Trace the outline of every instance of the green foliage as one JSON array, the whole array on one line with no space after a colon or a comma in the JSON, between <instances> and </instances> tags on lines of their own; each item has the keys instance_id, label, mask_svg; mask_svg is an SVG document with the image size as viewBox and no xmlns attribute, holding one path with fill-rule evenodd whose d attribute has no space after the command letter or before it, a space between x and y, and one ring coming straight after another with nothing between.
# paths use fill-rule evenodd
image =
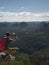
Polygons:
<instances>
[{"instance_id":1,"label":"green foliage","mask_svg":"<svg viewBox=\"0 0 49 65\"><path fill-rule=\"evenodd\" d=\"M18 32L19 40L14 43L17 43L15 45L13 44L11 45L13 47L13 46L17 46L19 48L19 51L14 54L14 56L16 56L16 61L11 62L11 63L9 62L9 65L49 65L49 33L48 32L49 32L49 24L43 23L41 25L39 29L39 30L37 29L37 31L36 31L36 28L35 29L34 28L29 28L25 30L24 29L22 30L22 29L16 28L16 26L14 24L15 28L13 26L12 28L11 31L15 31L17 33ZM0 32L0 37L2 37L5 32L4 30L2 32ZM0 63L2 61L2 59L0 59ZM6 62L5 65L8 65ZM47 26L48 25L48 27ZM32 29L30 30L30 29ZM44 25L44 26L43 26ZM21 28L22 28L22 27ZM9 29L9 28L8 28ZM46 29L45 29L46 28ZM48 28L48 29L47 28ZM47 29L47 30L46 29ZM2 34L1 34L2 33ZM13 37L14 38L14 37Z\"/></svg>"}]
</instances>

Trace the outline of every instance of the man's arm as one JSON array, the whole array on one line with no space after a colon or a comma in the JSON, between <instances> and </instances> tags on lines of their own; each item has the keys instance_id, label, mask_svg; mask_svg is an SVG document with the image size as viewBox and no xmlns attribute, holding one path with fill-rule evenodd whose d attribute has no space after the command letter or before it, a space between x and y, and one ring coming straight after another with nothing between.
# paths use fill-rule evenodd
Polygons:
<instances>
[{"instance_id":1,"label":"man's arm","mask_svg":"<svg viewBox=\"0 0 49 65\"><path fill-rule=\"evenodd\" d=\"M16 33L10 33L12 34L10 35L15 37L15 39L9 38L11 41L16 41L14 42L18 41L18 34Z\"/></svg>"}]
</instances>

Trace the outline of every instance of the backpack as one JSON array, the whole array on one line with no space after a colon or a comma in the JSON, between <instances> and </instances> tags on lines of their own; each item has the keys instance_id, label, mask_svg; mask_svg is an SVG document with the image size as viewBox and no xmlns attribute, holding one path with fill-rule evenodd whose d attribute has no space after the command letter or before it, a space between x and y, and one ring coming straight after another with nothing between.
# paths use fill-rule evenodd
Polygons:
<instances>
[{"instance_id":1,"label":"backpack","mask_svg":"<svg viewBox=\"0 0 49 65\"><path fill-rule=\"evenodd\" d=\"M1 38L0 41L0 51L5 51L7 48L8 43L9 39L7 38Z\"/></svg>"}]
</instances>

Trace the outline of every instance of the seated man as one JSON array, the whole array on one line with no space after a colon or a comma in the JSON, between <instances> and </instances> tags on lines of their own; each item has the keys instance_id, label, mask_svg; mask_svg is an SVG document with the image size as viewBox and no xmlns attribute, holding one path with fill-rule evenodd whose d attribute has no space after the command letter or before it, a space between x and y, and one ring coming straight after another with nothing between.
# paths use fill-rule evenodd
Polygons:
<instances>
[{"instance_id":1,"label":"seated man","mask_svg":"<svg viewBox=\"0 0 49 65\"><path fill-rule=\"evenodd\" d=\"M6 36L1 39L0 42L0 55L4 60L8 54L9 55L11 59L12 57L11 53L12 51L12 47L10 50L9 45L12 41L17 41L15 40L10 38L11 33L10 35L10 33L6 33ZM18 48L17 47L17 49L18 49ZM16 49L15 48L15 50L16 50Z\"/></svg>"}]
</instances>

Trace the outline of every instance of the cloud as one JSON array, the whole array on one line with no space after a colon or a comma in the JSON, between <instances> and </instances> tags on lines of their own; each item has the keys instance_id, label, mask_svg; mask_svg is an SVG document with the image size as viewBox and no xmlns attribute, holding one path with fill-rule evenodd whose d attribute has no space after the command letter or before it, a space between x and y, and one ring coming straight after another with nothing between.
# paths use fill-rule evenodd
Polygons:
<instances>
[{"instance_id":1,"label":"cloud","mask_svg":"<svg viewBox=\"0 0 49 65\"><path fill-rule=\"evenodd\" d=\"M20 16L27 15L31 15L31 13L29 12L20 12L19 14Z\"/></svg>"},{"instance_id":2,"label":"cloud","mask_svg":"<svg viewBox=\"0 0 49 65\"><path fill-rule=\"evenodd\" d=\"M17 13L13 12L5 12L1 11L0 14L0 22L3 21L12 21L10 22L17 21L49 21L49 12L41 13L37 13L25 12L15 12Z\"/></svg>"},{"instance_id":3,"label":"cloud","mask_svg":"<svg viewBox=\"0 0 49 65\"><path fill-rule=\"evenodd\" d=\"M20 6L20 10L23 11L27 11L29 9L27 8L22 6L21 8Z\"/></svg>"},{"instance_id":4,"label":"cloud","mask_svg":"<svg viewBox=\"0 0 49 65\"><path fill-rule=\"evenodd\" d=\"M0 15L0 17L4 17L2 16Z\"/></svg>"},{"instance_id":5,"label":"cloud","mask_svg":"<svg viewBox=\"0 0 49 65\"><path fill-rule=\"evenodd\" d=\"M4 7L0 7L0 10L4 9Z\"/></svg>"}]
</instances>

